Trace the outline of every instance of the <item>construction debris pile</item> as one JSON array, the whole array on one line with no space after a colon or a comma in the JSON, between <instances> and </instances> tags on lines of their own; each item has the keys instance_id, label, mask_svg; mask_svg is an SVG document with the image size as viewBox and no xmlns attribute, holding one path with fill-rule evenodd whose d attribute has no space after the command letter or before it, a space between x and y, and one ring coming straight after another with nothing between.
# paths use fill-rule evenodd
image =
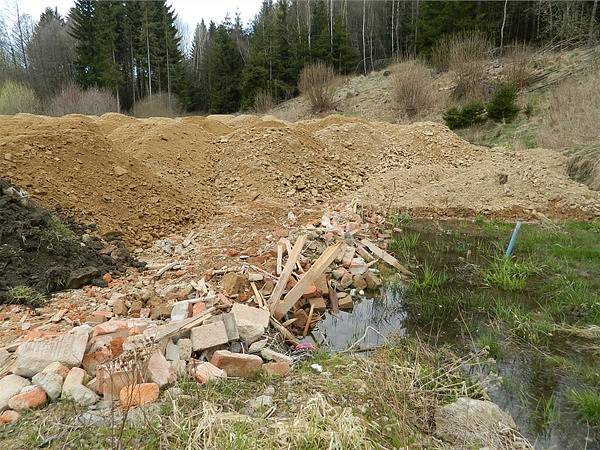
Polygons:
<instances>
[{"instance_id":1,"label":"construction debris pile","mask_svg":"<svg viewBox=\"0 0 600 450\"><path fill-rule=\"evenodd\" d=\"M117 405L124 411L158 401L161 388L174 382L177 376L188 375L199 383L226 377L252 378L262 371L273 376L286 376L301 357L314 347L310 341L301 342L325 312L351 309L355 297L363 295L365 289L377 289L381 284L376 265L380 260L396 268L402 276L411 276L410 271L368 238L369 225L354 213L352 221L324 216L319 222L300 229L295 239L281 238L262 267L251 263L247 256L240 255L241 266L208 271L202 278L185 283L171 283L170 274L186 273L176 261L165 265L136 286L114 280L122 292L114 289L97 303L97 309L80 321L67 320L75 326L67 332L49 332L42 326L30 330L23 338L0 350L0 424L16 421L22 411L41 407L60 398L70 399L83 408L111 410ZM56 312L49 322L56 323L67 319L67 309Z\"/></svg>"}]
</instances>

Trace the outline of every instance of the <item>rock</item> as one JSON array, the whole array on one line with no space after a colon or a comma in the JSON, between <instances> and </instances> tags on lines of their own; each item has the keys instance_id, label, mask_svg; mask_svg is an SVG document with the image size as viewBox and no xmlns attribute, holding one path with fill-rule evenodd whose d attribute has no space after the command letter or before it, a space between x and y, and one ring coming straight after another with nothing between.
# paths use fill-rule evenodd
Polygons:
<instances>
[{"instance_id":1,"label":"rock","mask_svg":"<svg viewBox=\"0 0 600 450\"><path fill-rule=\"evenodd\" d=\"M33 389L23 392L12 397L8 402L8 406L12 409L16 411L21 411L33 409L42 406L46 403L48 398L46 392L42 388L38 387L34 387Z\"/></svg>"},{"instance_id":2,"label":"rock","mask_svg":"<svg viewBox=\"0 0 600 450\"><path fill-rule=\"evenodd\" d=\"M100 276L100 271L96 267L88 266L71 272L66 284L66 289L77 289L89 283L96 278Z\"/></svg>"},{"instance_id":3,"label":"rock","mask_svg":"<svg viewBox=\"0 0 600 450\"><path fill-rule=\"evenodd\" d=\"M128 173L128 170L120 166L115 165L113 169L115 176L120 177Z\"/></svg>"},{"instance_id":4,"label":"rock","mask_svg":"<svg viewBox=\"0 0 600 450\"><path fill-rule=\"evenodd\" d=\"M186 338L182 338L178 340L177 345L179 349L179 355L181 360L185 360L186 361L190 359L192 354L193 348L192 342L191 339Z\"/></svg>"},{"instance_id":5,"label":"rock","mask_svg":"<svg viewBox=\"0 0 600 450\"><path fill-rule=\"evenodd\" d=\"M2 367L10 357L11 354L5 349L0 349L0 367Z\"/></svg>"},{"instance_id":6,"label":"rock","mask_svg":"<svg viewBox=\"0 0 600 450\"><path fill-rule=\"evenodd\" d=\"M261 351L261 355L264 360L269 361L285 362L289 364L293 364L293 360L291 357L268 348L263 348Z\"/></svg>"},{"instance_id":7,"label":"rock","mask_svg":"<svg viewBox=\"0 0 600 450\"><path fill-rule=\"evenodd\" d=\"M144 405L155 402L159 397L160 389L157 383L143 383L124 387L120 390L119 399L122 407L127 408Z\"/></svg>"},{"instance_id":8,"label":"rock","mask_svg":"<svg viewBox=\"0 0 600 450\"><path fill-rule=\"evenodd\" d=\"M194 377L199 383L203 384L210 380L214 380L222 378L226 378L226 372L209 362L202 362L194 367L193 372Z\"/></svg>"},{"instance_id":9,"label":"rock","mask_svg":"<svg viewBox=\"0 0 600 450\"><path fill-rule=\"evenodd\" d=\"M174 304L171 310L170 316L172 321L180 321L192 316L193 310L193 304L187 301L181 301L183 302L178 302Z\"/></svg>"},{"instance_id":10,"label":"rock","mask_svg":"<svg viewBox=\"0 0 600 450\"><path fill-rule=\"evenodd\" d=\"M236 322L235 317L232 313L225 313L218 316L224 324L227 334L229 341L238 340L240 337Z\"/></svg>"},{"instance_id":11,"label":"rock","mask_svg":"<svg viewBox=\"0 0 600 450\"><path fill-rule=\"evenodd\" d=\"M352 285L353 279L352 275L350 273L346 272L345 272L341 279L339 283L339 285L342 289L346 289L350 287Z\"/></svg>"},{"instance_id":12,"label":"rock","mask_svg":"<svg viewBox=\"0 0 600 450\"><path fill-rule=\"evenodd\" d=\"M78 425L82 425L86 427L106 427L110 426L111 418L106 415L96 411L87 411L83 413L76 416L74 420Z\"/></svg>"},{"instance_id":13,"label":"rock","mask_svg":"<svg viewBox=\"0 0 600 450\"><path fill-rule=\"evenodd\" d=\"M377 275L370 271L368 271L363 274L363 277L365 280L369 289L374 289L379 288L382 284L381 280L377 276Z\"/></svg>"},{"instance_id":14,"label":"rock","mask_svg":"<svg viewBox=\"0 0 600 450\"><path fill-rule=\"evenodd\" d=\"M97 387L96 392L101 392L105 400L111 400L119 396L123 387L131 386L142 382L140 371L131 369L132 370L109 371L103 368L98 370L96 383Z\"/></svg>"},{"instance_id":15,"label":"rock","mask_svg":"<svg viewBox=\"0 0 600 450\"><path fill-rule=\"evenodd\" d=\"M55 362L50 364L40 372L45 374L50 373L56 373L60 375L63 379L67 376L70 370L69 368L58 362Z\"/></svg>"},{"instance_id":16,"label":"rock","mask_svg":"<svg viewBox=\"0 0 600 450\"><path fill-rule=\"evenodd\" d=\"M264 280L264 276L262 273L254 272L250 272L252 273L248 273L248 281L251 282L259 282Z\"/></svg>"},{"instance_id":17,"label":"rock","mask_svg":"<svg viewBox=\"0 0 600 450\"><path fill-rule=\"evenodd\" d=\"M194 351L199 351L211 348L220 345L227 344L229 340L225 326L221 320L213 323L202 325L191 330L191 335L192 347Z\"/></svg>"},{"instance_id":18,"label":"rock","mask_svg":"<svg viewBox=\"0 0 600 450\"><path fill-rule=\"evenodd\" d=\"M478 448L485 445L490 448L506 448L506 433L501 431L508 428L516 430L516 425L512 417L500 409L496 404L491 402L462 397L453 403L441 407L437 409L434 416L436 427L435 435L446 442L463 446L467 448Z\"/></svg>"},{"instance_id":19,"label":"rock","mask_svg":"<svg viewBox=\"0 0 600 450\"><path fill-rule=\"evenodd\" d=\"M355 275L353 278L353 284L356 289L361 290L365 289L367 287L367 283L363 277L362 275Z\"/></svg>"},{"instance_id":20,"label":"rock","mask_svg":"<svg viewBox=\"0 0 600 450\"><path fill-rule=\"evenodd\" d=\"M253 355L232 353L226 350L219 350L214 352L210 362L217 367L224 370L229 376L249 378L253 377L261 370L262 364L262 360L259 356Z\"/></svg>"},{"instance_id":21,"label":"rock","mask_svg":"<svg viewBox=\"0 0 600 450\"><path fill-rule=\"evenodd\" d=\"M232 308L231 311L235 319L240 339L249 342L253 342L260 338L264 333L269 324L270 315L269 311L264 309L251 307L240 303L235 303Z\"/></svg>"},{"instance_id":22,"label":"rock","mask_svg":"<svg viewBox=\"0 0 600 450\"><path fill-rule=\"evenodd\" d=\"M248 284L247 279L243 276L239 274L232 272L228 272L223 276L222 281L223 289L226 295L231 296L238 295L243 293Z\"/></svg>"},{"instance_id":23,"label":"rock","mask_svg":"<svg viewBox=\"0 0 600 450\"><path fill-rule=\"evenodd\" d=\"M12 423L16 421L20 418L20 414L18 412L11 410L7 410L0 414L0 425L3 425Z\"/></svg>"},{"instance_id":24,"label":"rock","mask_svg":"<svg viewBox=\"0 0 600 450\"><path fill-rule=\"evenodd\" d=\"M261 350L266 346L268 342L268 337L264 339L259 341L257 341L251 344L248 350L249 353L255 354L260 353Z\"/></svg>"},{"instance_id":25,"label":"rock","mask_svg":"<svg viewBox=\"0 0 600 450\"><path fill-rule=\"evenodd\" d=\"M99 398L92 390L85 386L81 384L76 384L70 388L69 393L69 398L71 399L80 406L84 406L85 407L90 406L98 402Z\"/></svg>"},{"instance_id":26,"label":"rock","mask_svg":"<svg viewBox=\"0 0 600 450\"><path fill-rule=\"evenodd\" d=\"M171 371L171 367L169 363L161 352L155 352L148 360L146 364L146 378L160 387L164 386L175 381L176 377Z\"/></svg>"},{"instance_id":27,"label":"rock","mask_svg":"<svg viewBox=\"0 0 600 450\"><path fill-rule=\"evenodd\" d=\"M187 374L187 370L186 361L182 360L177 360L179 361L171 361L169 362L171 373L173 373L176 379L178 377L184 376Z\"/></svg>"},{"instance_id":28,"label":"rock","mask_svg":"<svg viewBox=\"0 0 600 450\"><path fill-rule=\"evenodd\" d=\"M114 302L112 307L113 311L114 314L118 316L127 316L129 310L125 302L125 298L117 298Z\"/></svg>"},{"instance_id":29,"label":"rock","mask_svg":"<svg viewBox=\"0 0 600 450\"><path fill-rule=\"evenodd\" d=\"M30 377L41 371L50 364L54 362L59 362L68 367L80 366L85 352L88 340L87 334L67 334L41 341L31 341L20 344L15 353L16 357L15 365L12 370L14 374Z\"/></svg>"},{"instance_id":30,"label":"rock","mask_svg":"<svg viewBox=\"0 0 600 450\"><path fill-rule=\"evenodd\" d=\"M112 359L112 352L107 347L103 347L98 350L85 354L82 361L82 366L91 376L95 376L97 367L101 365Z\"/></svg>"},{"instance_id":31,"label":"rock","mask_svg":"<svg viewBox=\"0 0 600 450\"><path fill-rule=\"evenodd\" d=\"M290 363L285 362L271 362L262 365L262 370L266 373L273 376L279 376L284 377L288 375L291 371Z\"/></svg>"},{"instance_id":32,"label":"rock","mask_svg":"<svg viewBox=\"0 0 600 450\"><path fill-rule=\"evenodd\" d=\"M53 372L46 373L41 372L32 377L32 381L35 385L42 388L46 393L51 400L55 400L59 398L61 394L62 390L63 382L63 377L59 373Z\"/></svg>"},{"instance_id":33,"label":"rock","mask_svg":"<svg viewBox=\"0 0 600 450\"><path fill-rule=\"evenodd\" d=\"M30 381L20 376L13 374L3 377L0 381L0 412L6 410L8 407L8 403L9 399L16 395L20 392L23 387L30 385Z\"/></svg>"},{"instance_id":34,"label":"rock","mask_svg":"<svg viewBox=\"0 0 600 450\"><path fill-rule=\"evenodd\" d=\"M268 407L272 405L273 403L272 397L268 395L261 395L250 401L250 407L254 409L258 409L262 407Z\"/></svg>"},{"instance_id":35,"label":"rock","mask_svg":"<svg viewBox=\"0 0 600 450\"><path fill-rule=\"evenodd\" d=\"M172 309L172 305L167 303L160 303L162 304L155 305L150 307L150 318L153 320L165 319L170 317Z\"/></svg>"},{"instance_id":36,"label":"rock","mask_svg":"<svg viewBox=\"0 0 600 450\"><path fill-rule=\"evenodd\" d=\"M78 385L84 385L88 377L87 373L83 368L75 367L70 370L65 379L63 384L62 391L62 396L66 398L72 398L71 390Z\"/></svg>"},{"instance_id":37,"label":"rock","mask_svg":"<svg viewBox=\"0 0 600 450\"><path fill-rule=\"evenodd\" d=\"M179 347L175 344L173 342L170 338L167 343L165 352L165 356L168 361L176 361L180 360L180 352Z\"/></svg>"},{"instance_id":38,"label":"rock","mask_svg":"<svg viewBox=\"0 0 600 450\"><path fill-rule=\"evenodd\" d=\"M314 311L318 313L322 313L326 311L327 307L326 303L323 297L315 297L309 299L309 304L314 307Z\"/></svg>"},{"instance_id":39,"label":"rock","mask_svg":"<svg viewBox=\"0 0 600 450\"><path fill-rule=\"evenodd\" d=\"M338 306L341 310L345 310L352 309L353 307L353 301L352 297L348 294L346 293L339 293L338 296Z\"/></svg>"},{"instance_id":40,"label":"rock","mask_svg":"<svg viewBox=\"0 0 600 450\"><path fill-rule=\"evenodd\" d=\"M136 427L140 427L148 424L149 421L154 421L156 416L160 415L160 405L156 404L147 404L142 406L134 408L128 410L126 420L129 425Z\"/></svg>"},{"instance_id":41,"label":"rock","mask_svg":"<svg viewBox=\"0 0 600 450\"><path fill-rule=\"evenodd\" d=\"M344 268L337 268L332 271L332 277L336 280L341 280L344 275L348 273L347 272Z\"/></svg>"}]
</instances>

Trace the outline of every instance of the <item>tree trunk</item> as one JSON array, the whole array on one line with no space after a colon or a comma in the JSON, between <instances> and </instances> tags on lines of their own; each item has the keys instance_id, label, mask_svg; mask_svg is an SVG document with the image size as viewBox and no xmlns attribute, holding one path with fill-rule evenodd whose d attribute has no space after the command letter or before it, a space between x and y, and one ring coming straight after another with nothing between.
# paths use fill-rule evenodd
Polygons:
<instances>
[{"instance_id":1,"label":"tree trunk","mask_svg":"<svg viewBox=\"0 0 600 450\"><path fill-rule=\"evenodd\" d=\"M311 18L310 1L312 0L307 0L307 29L308 45L309 53L311 50Z\"/></svg>"},{"instance_id":2,"label":"tree trunk","mask_svg":"<svg viewBox=\"0 0 600 450\"><path fill-rule=\"evenodd\" d=\"M415 16L414 27L414 39L413 56L416 57L417 51L418 28L419 8L419 0L416 0Z\"/></svg>"},{"instance_id":3,"label":"tree trunk","mask_svg":"<svg viewBox=\"0 0 600 450\"><path fill-rule=\"evenodd\" d=\"M395 0L392 0L391 22L391 56L393 59L394 55L394 38L395 40L394 32L395 28L394 27L394 22L395 4Z\"/></svg>"},{"instance_id":4,"label":"tree trunk","mask_svg":"<svg viewBox=\"0 0 600 450\"><path fill-rule=\"evenodd\" d=\"M149 96L153 95L152 94L151 67L150 56L149 35L147 16L147 10L146 13L146 31L147 55L148 77L148 82Z\"/></svg>"},{"instance_id":5,"label":"tree trunk","mask_svg":"<svg viewBox=\"0 0 600 450\"><path fill-rule=\"evenodd\" d=\"M588 44L591 45L593 41L594 37L594 33L596 18L598 0L594 0L593 6L591 14L589 31L588 40Z\"/></svg>"},{"instance_id":6,"label":"tree trunk","mask_svg":"<svg viewBox=\"0 0 600 450\"><path fill-rule=\"evenodd\" d=\"M330 0L330 21L329 19L330 25L330 52L333 56L333 0Z\"/></svg>"},{"instance_id":7,"label":"tree trunk","mask_svg":"<svg viewBox=\"0 0 600 450\"><path fill-rule=\"evenodd\" d=\"M25 49L25 46L23 32L22 28L21 17L18 5L16 2L17 24L19 36L19 46L21 47L21 51L23 59L23 62L25 70L29 69L28 68L27 57Z\"/></svg>"},{"instance_id":8,"label":"tree trunk","mask_svg":"<svg viewBox=\"0 0 600 450\"><path fill-rule=\"evenodd\" d=\"M367 71L367 65L366 58L367 60L366 51L365 31L366 19L366 0L363 0L363 7L362 28L362 36L363 58L363 62L364 72L366 75Z\"/></svg>"},{"instance_id":9,"label":"tree trunk","mask_svg":"<svg viewBox=\"0 0 600 450\"><path fill-rule=\"evenodd\" d=\"M508 0L505 0L503 14L503 18L501 30L500 52L500 54L503 54L504 36L505 27L507 15L507 8Z\"/></svg>"}]
</instances>

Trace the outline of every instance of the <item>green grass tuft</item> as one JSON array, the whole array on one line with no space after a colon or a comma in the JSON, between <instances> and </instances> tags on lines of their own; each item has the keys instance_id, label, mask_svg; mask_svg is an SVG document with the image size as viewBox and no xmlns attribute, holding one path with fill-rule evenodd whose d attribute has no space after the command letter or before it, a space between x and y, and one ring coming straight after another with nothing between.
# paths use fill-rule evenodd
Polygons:
<instances>
[{"instance_id":1,"label":"green grass tuft","mask_svg":"<svg viewBox=\"0 0 600 450\"><path fill-rule=\"evenodd\" d=\"M483 270L482 275L484 282L490 286L494 286L507 291L520 291L524 289L529 276L539 271L532 263L518 262L512 259L505 257L495 258L489 268Z\"/></svg>"},{"instance_id":2,"label":"green grass tuft","mask_svg":"<svg viewBox=\"0 0 600 450\"><path fill-rule=\"evenodd\" d=\"M592 425L598 427L600 426L600 392L592 390L585 390L577 391L573 390L568 395L568 399L574 408L581 417Z\"/></svg>"},{"instance_id":3,"label":"green grass tuft","mask_svg":"<svg viewBox=\"0 0 600 450\"><path fill-rule=\"evenodd\" d=\"M413 292L431 292L437 290L447 283L449 279L447 274L442 271L438 271L426 264L422 268L422 273L420 278L412 281L409 286L409 291Z\"/></svg>"},{"instance_id":4,"label":"green grass tuft","mask_svg":"<svg viewBox=\"0 0 600 450\"><path fill-rule=\"evenodd\" d=\"M45 296L32 288L27 286L16 286L8 291L8 297L10 302L16 304L25 305L34 308L40 307L45 301Z\"/></svg>"}]
</instances>

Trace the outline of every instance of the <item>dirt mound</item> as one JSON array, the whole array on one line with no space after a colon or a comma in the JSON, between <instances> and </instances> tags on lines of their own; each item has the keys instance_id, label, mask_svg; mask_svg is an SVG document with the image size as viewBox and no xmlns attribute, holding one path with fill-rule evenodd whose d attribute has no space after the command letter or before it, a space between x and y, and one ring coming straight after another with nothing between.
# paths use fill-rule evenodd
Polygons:
<instances>
[{"instance_id":1,"label":"dirt mound","mask_svg":"<svg viewBox=\"0 0 600 450\"><path fill-rule=\"evenodd\" d=\"M556 152L548 150L507 151L473 146L439 123L427 122L401 125L337 116L292 123L265 116L224 116L137 119L110 113L101 117L69 116L54 118L25 115L0 118L0 173L16 184L24 187L44 206L52 208L58 205L74 217L96 223L100 233L121 233L129 244L140 245L172 233L179 233L226 210L254 208L259 204L276 205L286 214L290 207L343 200L358 201L362 206L388 210L394 208L428 214L487 214L500 216L597 217L600 213L600 195L567 177L565 158Z\"/></svg>"},{"instance_id":2,"label":"dirt mound","mask_svg":"<svg viewBox=\"0 0 600 450\"><path fill-rule=\"evenodd\" d=\"M0 303L8 301L33 301L41 294L49 293L66 287L75 288L94 280L108 272L117 275L123 272L125 266L135 263L122 243L116 239L109 245L89 236L82 237L82 230L75 226L68 227L56 216L41 208L35 206L20 189L14 187L0 179L0 226Z\"/></svg>"}]
</instances>

